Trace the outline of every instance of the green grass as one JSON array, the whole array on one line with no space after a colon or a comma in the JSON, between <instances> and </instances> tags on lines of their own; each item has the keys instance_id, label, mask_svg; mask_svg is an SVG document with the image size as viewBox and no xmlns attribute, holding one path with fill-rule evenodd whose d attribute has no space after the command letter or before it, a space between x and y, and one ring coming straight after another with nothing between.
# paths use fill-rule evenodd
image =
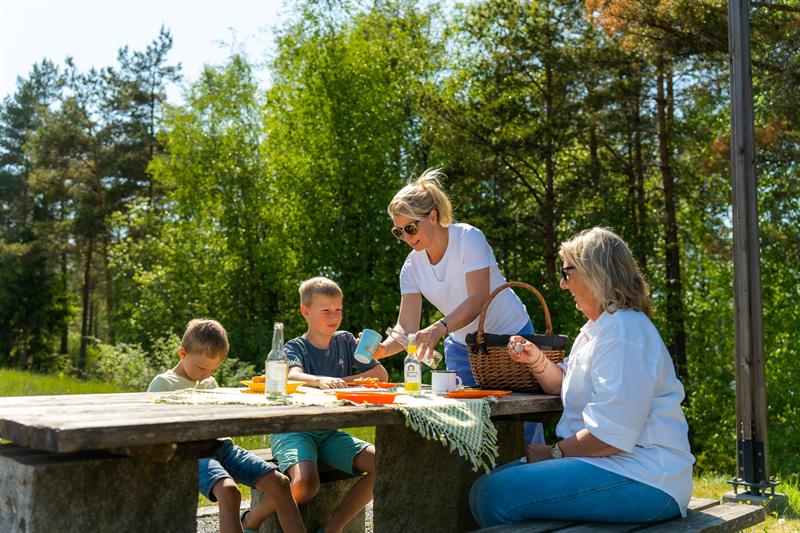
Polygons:
<instances>
[{"instance_id":1,"label":"green grass","mask_svg":"<svg viewBox=\"0 0 800 533\"><path fill-rule=\"evenodd\" d=\"M81 380L61 374L47 375L15 370L0 369L0 396L18 396L41 395L110 393L123 392L112 385L100 382Z\"/></svg>"}]
</instances>

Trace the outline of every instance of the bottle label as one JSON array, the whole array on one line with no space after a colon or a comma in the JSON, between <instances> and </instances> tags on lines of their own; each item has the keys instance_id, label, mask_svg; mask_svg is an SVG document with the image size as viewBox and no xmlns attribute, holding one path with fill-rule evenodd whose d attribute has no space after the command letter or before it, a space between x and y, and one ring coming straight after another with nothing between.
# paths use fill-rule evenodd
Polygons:
<instances>
[{"instance_id":1,"label":"bottle label","mask_svg":"<svg viewBox=\"0 0 800 533\"><path fill-rule=\"evenodd\" d=\"M266 383L265 388L267 393L285 393L287 378L287 369L288 365L284 362L279 362L268 362L266 366Z\"/></svg>"},{"instance_id":2,"label":"bottle label","mask_svg":"<svg viewBox=\"0 0 800 533\"><path fill-rule=\"evenodd\" d=\"M421 375L419 363L416 361L412 361L405 364L404 373L404 389L409 392L419 391L421 387Z\"/></svg>"}]
</instances>

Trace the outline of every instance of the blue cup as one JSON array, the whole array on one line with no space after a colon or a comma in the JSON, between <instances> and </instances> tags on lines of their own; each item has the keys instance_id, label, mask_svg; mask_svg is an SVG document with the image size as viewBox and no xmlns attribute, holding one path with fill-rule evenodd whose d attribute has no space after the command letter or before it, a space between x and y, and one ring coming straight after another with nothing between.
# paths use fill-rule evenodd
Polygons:
<instances>
[{"instance_id":1,"label":"blue cup","mask_svg":"<svg viewBox=\"0 0 800 533\"><path fill-rule=\"evenodd\" d=\"M363 364L369 363L373 358L373 354L378 345L382 341L382 336L376 331L369 329L364 329L362 332L354 354L355 359L359 362Z\"/></svg>"}]
</instances>

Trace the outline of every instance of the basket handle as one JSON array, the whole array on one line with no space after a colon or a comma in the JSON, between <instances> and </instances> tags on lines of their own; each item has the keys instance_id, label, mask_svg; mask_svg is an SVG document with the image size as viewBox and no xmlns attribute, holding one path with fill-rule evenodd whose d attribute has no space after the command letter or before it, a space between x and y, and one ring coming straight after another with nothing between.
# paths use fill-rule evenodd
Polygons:
<instances>
[{"instance_id":1,"label":"basket handle","mask_svg":"<svg viewBox=\"0 0 800 533\"><path fill-rule=\"evenodd\" d=\"M489 306L496 295L503 290L510 287L519 287L524 288L532 292L538 299L544 311L546 327L546 335L552 335L553 329L549 309L543 297L539 291L529 284L522 282L508 282L498 287L492 292L487 300L484 304L480 314L480 318L476 335L476 340L479 346L484 344L484 325L485 319Z\"/></svg>"}]
</instances>

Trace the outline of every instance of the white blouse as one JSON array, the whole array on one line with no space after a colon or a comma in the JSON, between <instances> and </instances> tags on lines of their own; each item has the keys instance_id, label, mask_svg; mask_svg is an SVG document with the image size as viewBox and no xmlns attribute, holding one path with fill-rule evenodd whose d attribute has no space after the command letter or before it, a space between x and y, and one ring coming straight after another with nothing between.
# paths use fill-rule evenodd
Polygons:
<instances>
[{"instance_id":1,"label":"white blouse","mask_svg":"<svg viewBox=\"0 0 800 533\"><path fill-rule=\"evenodd\" d=\"M555 431L559 438L569 438L583 428L602 441L621 450L618 454L604 457L575 457L585 462L662 490L674 498L684 516L692 493L692 468L694 458L689 449L688 426L680 405L685 396L683 387L676 376L671 358L656 328L644 313L628 309L621 309L611 313L605 312L595 321L590 321L582 327L569 355L560 365L565 373L561 390L564 411Z\"/></svg>"}]
</instances>

